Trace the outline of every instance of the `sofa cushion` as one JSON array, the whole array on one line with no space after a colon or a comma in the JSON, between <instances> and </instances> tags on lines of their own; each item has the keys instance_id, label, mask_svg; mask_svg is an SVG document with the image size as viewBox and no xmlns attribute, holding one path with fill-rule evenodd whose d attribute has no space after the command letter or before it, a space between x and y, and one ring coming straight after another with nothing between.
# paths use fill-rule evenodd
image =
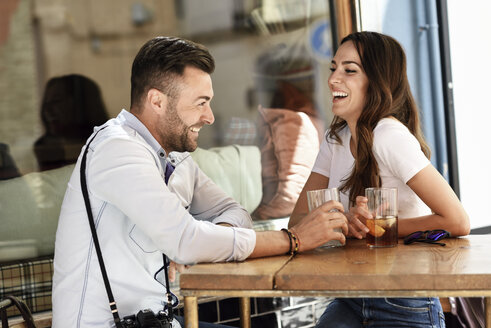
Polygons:
<instances>
[{"instance_id":1,"label":"sofa cushion","mask_svg":"<svg viewBox=\"0 0 491 328\"><path fill-rule=\"evenodd\" d=\"M292 212L298 197L310 173L317 155L324 126L322 120L302 112L285 109L258 108L262 121L261 127L263 138L261 144L262 178L263 188L263 196L260 206L253 212L253 218L261 220L275 218L288 217Z\"/></svg>"},{"instance_id":2,"label":"sofa cushion","mask_svg":"<svg viewBox=\"0 0 491 328\"><path fill-rule=\"evenodd\" d=\"M250 213L257 207L260 202L262 196L261 165L260 153L258 147L254 146L247 146L232 145L228 146L218 147L207 149L197 148L191 155L202 171L226 193L238 202Z\"/></svg>"},{"instance_id":3,"label":"sofa cushion","mask_svg":"<svg viewBox=\"0 0 491 328\"><path fill-rule=\"evenodd\" d=\"M75 165L69 165L57 169L40 172L29 173L21 177L0 181L0 216L2 220L2 229L0 229L0 261L33 257L53 254L55 234L62 201L64 196L69 178Z\"/></svg>"}]
</instances>

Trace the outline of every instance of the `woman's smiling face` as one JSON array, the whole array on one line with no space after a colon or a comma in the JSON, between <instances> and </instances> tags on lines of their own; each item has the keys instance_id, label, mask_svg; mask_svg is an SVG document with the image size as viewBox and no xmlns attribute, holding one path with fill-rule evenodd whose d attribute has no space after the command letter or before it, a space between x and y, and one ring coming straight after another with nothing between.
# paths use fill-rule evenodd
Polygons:
<instances>
[{"instance_id":1,"label":"woman's smiling face","mask_svg":"<svg viewBox=\"0 0 491 328\"><path fill-rule=\"evenodd\" d=\"M349 41L342 44L338 49L331 63L331 75L328 80L329 87L333 97L333 103L332 110L334 114L342 118L350 125L355 124L361 113L365 104L365 100L369 82L366 74L362 66L360 57L353 42Z\"/></svg>"}]
</instances>

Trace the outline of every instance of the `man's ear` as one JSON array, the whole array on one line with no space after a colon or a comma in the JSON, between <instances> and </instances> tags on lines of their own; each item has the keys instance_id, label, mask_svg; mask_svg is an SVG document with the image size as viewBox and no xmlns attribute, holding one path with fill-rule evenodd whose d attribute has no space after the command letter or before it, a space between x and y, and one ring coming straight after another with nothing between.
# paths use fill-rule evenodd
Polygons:
<instances>
[{"instance_id":1,"label":"man's ear","mask_svg":"<svg viewBox=\"0 0 491 328\"><path fill-rule=\"evenodd\" d=\"M159 90L153 88L148 91L147 96L147 101L154 112L161 113L166 110L167 102L167 96Z\"/></svg>"}]
</instances>

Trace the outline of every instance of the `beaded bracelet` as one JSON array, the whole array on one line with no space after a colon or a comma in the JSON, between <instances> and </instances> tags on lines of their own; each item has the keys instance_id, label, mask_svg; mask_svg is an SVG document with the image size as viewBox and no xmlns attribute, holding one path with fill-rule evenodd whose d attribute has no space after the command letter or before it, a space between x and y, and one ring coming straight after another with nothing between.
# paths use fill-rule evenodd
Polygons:
<instances>
[{"instance_id":1,"label":"beaded bracelet","mask_svg":"<svg viewBox=\"0 0 491 328\"><path fill-rule=\"evenodd\" d=\"M293 231L289 230L291 234L292 238L293 239L295 243L295 247L293 249L291 253L291 255L293 255L297 254L299 250L300 242L299 238L295 234Z\"/></svg>"},{"instance_id":2,"label":"beaded bracelet","mask_svg":"<svg viewBox=\"0 0 491 328\"><path fill-rule=\"evenodd\" d=\"M292 253L292 236L290 231L284 228L282 228L281 231L284 231L287 235L289 239L289 251L285 254L287 255L291 255Z\"/></svg>"},{"instance_id":3,"label":"beaded bracelet","mask_svg":"<svg viewBox=\"0 0 491 328\"><path fill-rule=\"evenodd\" d=\"M289 238L290 242L290 246L289 251L285 254L288 255L293 255L297 254L299 249L300 243L299 239L291 230L283 228L281 231L285 231L287 234Z\"/></svg>"}]
</instances>

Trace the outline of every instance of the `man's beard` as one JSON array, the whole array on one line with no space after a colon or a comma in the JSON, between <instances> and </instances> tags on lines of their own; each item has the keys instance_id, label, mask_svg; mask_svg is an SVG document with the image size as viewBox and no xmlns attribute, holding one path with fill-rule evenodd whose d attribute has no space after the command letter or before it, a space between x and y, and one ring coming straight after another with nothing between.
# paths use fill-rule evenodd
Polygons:
<instances>
[{"instance_id":1,"label":"man's beard","mask_svg":"<svg viewBox=\"0 0 491 328\"><path fill-rule=\"evenodd\" d=\"M159 134L160 134L162 145L165 145L164 149L167 151L188 152L194 151L197 147L197 139L193 138L189 135L190 127L186 125L178 115L176 105L175 103L170 102L165 120L160 125L161 129Z\"/></svg>"}]
</instances>

